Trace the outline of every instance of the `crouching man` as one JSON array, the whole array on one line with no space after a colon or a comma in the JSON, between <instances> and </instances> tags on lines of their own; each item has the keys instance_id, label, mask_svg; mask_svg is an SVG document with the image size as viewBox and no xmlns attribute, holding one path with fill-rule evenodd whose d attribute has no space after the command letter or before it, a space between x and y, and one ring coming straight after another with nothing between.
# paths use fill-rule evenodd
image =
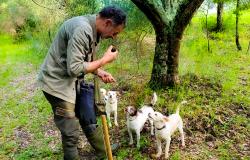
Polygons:
<instances>
[{"instance_id":1,"label":"crouching man","mask_svg":"<svg viewBox=\"0 0 250 160\"><path fill-rule=\"evenodd\" d=\"M116 59L118 54L117 50L112 50L113 46L110 46L104 54L102 58L93 61L92 59L93 53L100 39L112 38L113 40L124 29L126 21L126 14L120 8L113 6L104 7L98 14L74 17L64 22L61 26L53 42L41 67L38 77L38 83L47 99L51 105L54 115L54 121L61 133L64 156L64 160L71 160L80 159L78 154L77 147L79 132L79 121L82 122L77 115L82 114L76 112L80 111L76 109L76 83L77 77L90 73L97 74L102 81L106 83L111 83L116 81L111 74L100 68ZM96 117L93 115L94 122L84 122L80 123L83 130L90 143L96 151L96 154L100 159L105 157L105 149L102 136L101 127L96 126ZM112 145L112 149L117 148Z\"/></svg>"}]
</instances>

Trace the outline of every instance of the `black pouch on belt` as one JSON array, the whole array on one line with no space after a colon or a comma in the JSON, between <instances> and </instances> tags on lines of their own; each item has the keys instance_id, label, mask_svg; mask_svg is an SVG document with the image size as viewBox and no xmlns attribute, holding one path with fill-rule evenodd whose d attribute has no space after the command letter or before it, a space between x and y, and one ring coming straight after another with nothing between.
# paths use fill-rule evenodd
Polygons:
<instances>
[{"instance_id":1,"label":"black pouch on belt","mask_svg":"<svg viewBox=\"0 0 250 160\"><path fill-rule=\"evenodd\" d=\"M83 81L78 81L77 84L78 90L76 95L76 105L75 109L76 115L79 119L79 121L82 126L86 126L97 123L96 116L95 106L94 99L94 85L90 83L87 83Z\"/></svg>"}]
</instances>

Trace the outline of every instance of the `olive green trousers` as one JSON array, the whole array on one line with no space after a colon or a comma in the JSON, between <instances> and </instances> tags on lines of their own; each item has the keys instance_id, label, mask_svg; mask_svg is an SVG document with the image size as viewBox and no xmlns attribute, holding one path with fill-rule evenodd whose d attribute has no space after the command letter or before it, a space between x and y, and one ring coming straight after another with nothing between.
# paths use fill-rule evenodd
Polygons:
<instances>
[{"instance_id":1,"label":"olive green trousers","mask_svg":"<svg viewBox=\"0 0 250 160\"><path fill-rule=\"evenodd\" d=\"M79 122L75 115L75 104L70 103L58 98L51 95L45 92L43 92L46 98L49 102L51 104L54 115L54 121L58 129L60 130L61 134L62 144L64 155L64 160L76 160L80 159L79 156L77 148L78 140L80 134L79 127Z\"/></svg>"}]
</instances>

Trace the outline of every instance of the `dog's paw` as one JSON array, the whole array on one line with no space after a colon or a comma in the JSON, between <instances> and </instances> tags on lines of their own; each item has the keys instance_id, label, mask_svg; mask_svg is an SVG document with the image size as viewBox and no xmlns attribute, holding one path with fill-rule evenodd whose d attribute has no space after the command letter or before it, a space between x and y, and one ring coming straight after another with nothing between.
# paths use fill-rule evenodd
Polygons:
<instances>
[{"instance_id":1,"label":"dog's paw","mask_svg":"<svg viewBox=\"0 0 250 160\"><path fill-rule=\"evenodd\" d=\"M183 144L182 143L181 148L185 148L185 146L187 145Z\"/></svg>"},{"instance_id":2,"label":"dog's paw","mask_svg":"<svg viewBox=\"0 0 250 160\"><path fill-rule=\"evenodd\" d=\"M160 156L156 154L151 154L151 157L154 159L158 159Z\"/></svg>"},{"instance_id":3,"label":"dog's paw","mask_svg":"<svg viewBox=\"0 0 250 160\"><path fill-rule=\"evenodd\" d=\"M111 122L110 124L109 122L108 125L111 129L112 125Z\"/></svg>"},{"instance_id":4,"label":"dog's paw","mask_svg":"<svg viewBox=\"0 0 250 160\"><path fill-rule=\"evenodd\" d=\"M115 126L119 127L117 126L119 126L117 122L115 122Z\"/></svg>"},{"instance_id":5,"label":"dog's paw","mask_svg":"<svg viewBox=\"0 0 250 160\"><path fill-rule=\"evenodd\" d=\"M138 144L136 145L137 149L140 149L140 144Z\"/></svg>"},{"instance_id":6,"label":"dog's paw","mask_svg":"<svg viewBox=\"0 0 250 160\"><path fill-rule=\"evenodd\" d=\"M130 146L133 145L133 141L130 141L129 144Z\"/></svg>"}]
</instances>

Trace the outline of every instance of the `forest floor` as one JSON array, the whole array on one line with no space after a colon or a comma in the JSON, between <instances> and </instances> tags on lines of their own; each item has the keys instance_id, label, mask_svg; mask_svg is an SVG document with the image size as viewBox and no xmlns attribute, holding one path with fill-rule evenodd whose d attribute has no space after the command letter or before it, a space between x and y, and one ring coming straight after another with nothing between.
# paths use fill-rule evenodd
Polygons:
<instances>
[{"instance_id":1,"label":"forest floor","mask_svg":"<svg viewBox=\"0 0 250 160\"><path fill-rule=\"evenodd\" d=\"M168 115L175 112L176 106L183 100L187 100L187 105L181 107L180 114L183 117L186 147L180 148L180 137L178 131L173 135L170 147L170 159L242 159L249 159L250 150L250 54L244 51L238 52L233 47L219 46L220 50L214 49L212 53L204 51L201 53L202 49L194 46L193 41L198 41L194 37L186 35L184 40L185 46L182 45L180 61L180 78L181 82L180 86L156 91L159 98L157 103L154 109ZM44 56L36 53L30 42L20 43L13 43L9 36L0 35L0 61L1 65L0 72L1 77L0 88L0 159L6 160L11 159L62 159L63 156L61 147L60 134L53 122L51 107L50 106L36 85L36 76ZM120 92L118 100L118 119L119 127L113 126L110 130L110 137L112 142L119 142L121 146L116 154L116 159L125 160L131 160L152 159L151 155L156 153L156 149L155 138L150 136L147 125L143 130L141 134L141 148L137 149L135 145L131 146L128 145L129 138L127 132L124 108L129 105L133 105L139 107L150 102L150 98L153 92L147 85L150 78L151 68L143 72L134 72L135 68L125 64L121 65L123 60L119 59L116 65L119 70L108 70L116 76L118 82L114 85L102 86L107 89L116 90ZM91 159L94 153L83 134L79 143L79 150L83 159ZM148 55L140 55L141 58L153 60L153 39L147 38L145 41L147 48ZM212 45L221 44L223 40L218 41L218 37L214 37ZM140 69L145 68L149 63L141 61L139 65ZM186 34L192 31L187 30ZM247 43L242 47L245 48Z\"/></svg>"}]
</instances>

